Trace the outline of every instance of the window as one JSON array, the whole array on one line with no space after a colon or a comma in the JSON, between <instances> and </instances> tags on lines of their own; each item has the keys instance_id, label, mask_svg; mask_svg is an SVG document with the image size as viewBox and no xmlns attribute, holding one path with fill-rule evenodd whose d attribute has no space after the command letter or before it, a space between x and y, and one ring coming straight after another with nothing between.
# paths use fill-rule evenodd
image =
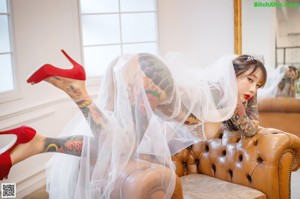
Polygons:
<instances>
[{"instance_id":1,"label":"window","mask_svg":"<svg viewBox=\"0 0 300 199\"><path fill-rule=\"evenodd\" d=\"M88 0L90 1L82 0L80 2L81 16L82 40L82 44L84 57L84 61L86 68L87 76L99 76L104 75L106 68L112 60L115 57L123 53L128 53L147 52L157 54L157 43L156 0Z\"/></svg>"},{"instance_id":2,"label":"window","mask_svg":"<svg viewBox=\"0 0 300 199\"><path fill-rule=\"evenodd\" d=\"M9 5L9 1L5 0L0 0L0 64L0 93L3 93L14 90L15 87L14 82L13 68L12 59L11 40L10 37L11 33L10 26L10 18Z\"/></svg>"}]
</instances>

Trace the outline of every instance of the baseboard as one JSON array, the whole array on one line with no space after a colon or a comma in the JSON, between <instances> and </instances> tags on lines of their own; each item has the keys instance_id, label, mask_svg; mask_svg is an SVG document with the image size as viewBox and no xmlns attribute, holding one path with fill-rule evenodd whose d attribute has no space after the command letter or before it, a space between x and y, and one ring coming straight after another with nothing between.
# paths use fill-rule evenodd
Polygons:
<instances>
[{"instance_id":1,"label":"baseboard","mask_svg":"<svg viewBox=\"0 0 300 199\"><path fill-rule=\"evenodd\" d=\"M33 192L42 187L46 184L46 178L45 169L43 169L38 172L21 181L16 183L17 195L16 193L17 197L15 198L19 199L23 198Z\"/></svg>"}]
</instances>

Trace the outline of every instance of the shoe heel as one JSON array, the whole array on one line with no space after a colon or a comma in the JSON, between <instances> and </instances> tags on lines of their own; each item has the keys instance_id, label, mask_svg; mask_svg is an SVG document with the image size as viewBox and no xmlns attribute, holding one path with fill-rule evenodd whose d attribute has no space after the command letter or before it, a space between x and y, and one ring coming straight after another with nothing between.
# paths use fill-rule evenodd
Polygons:
<instances>
[{"instance_id":1,"label":"shoe heel","mask_svg":"<svg viewBox=\"0 0 300 199\"><path fill-rule=\"evenodd\" d=\"M86 80L86 76L85 72L84 67L71 58L64 50L61 50L62 52L68 60L72 63L73 67L72 69L64 69L58 68L50 64L46 64L40 67L27 78L27 82L33 84L39 83L40 81L45 80L45 79L50 77L57 76L71 79L82 80Z\"/></svg>"},{"instance_id":2,"label":"shoe heel","mask_svg":"<svg viewBox=\"0 0 300 199\"><path fill-rule=\"evenodd\" d=\"M73 75L78 77L75 79L82 80L86 80L86 74L83 66L77 62L72 58L62 49L61 50L61 51L64 55L71 63L73 66L72 72L74 73Z\"/></svg>"},{"instance_id":3,"label":"shoe heel","mask_svg":"<svg viewBox=\"0 0 300 199\"><path fill-rule=\"evenodd\" d=\"M71 62L74 67L82 67L83 69L83 66L81 65L72 58L62 49L61 51L67 59Z\"/></svg>"}]
</instances>

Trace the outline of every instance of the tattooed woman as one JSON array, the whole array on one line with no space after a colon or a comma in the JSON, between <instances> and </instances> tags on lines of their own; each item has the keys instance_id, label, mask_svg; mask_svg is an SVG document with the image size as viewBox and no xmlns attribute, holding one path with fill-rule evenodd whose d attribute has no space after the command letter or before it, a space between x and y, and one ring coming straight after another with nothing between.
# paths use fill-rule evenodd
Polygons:
<instances>
[{"instance_id":1,"label":"tattooed woman","mask_svg":"<svg viewBox=\"0 0 300 199\"><path fill-rule=\"evenodd\" d=\"M258 125L258 114L256 104L256 95L257 89L263 86L266 80L266 72L262 58L246 55L237 56L231 55L223 56L219 61L205 68L187 67L188 64L177 56L170 56L164 60L150 54L123 55L115 59L111 64L102 83L101 92L97 100L93 101L87 92L85 85L85 72L83 67L62 51L72 64L74 68L67 70L60 69L46 63L28 78L27 83L36 84L43 80L53 85L69 95L78 106L81 112L69 123L62 133L62 137L54 138L45 137L38 133L31 127L25 126L0 132L2 134L15 134L18 138L13 146L9 146L0 153L0 179L7 178L10 168L17 163L27 158L37 154L49 152L57 152L47 165L47 188L51 198L122 198L127 190L115 190L118 178L123 170L133 161L140 161L163 165L174 171L171 155L201 139L205 139L214 136L213 128L221 126L221 122L230 130L235 131L239 130L244 136L254 136ZM174 190L175 184L175 171L169 177L165 176L166 198L170 198ZM63 156L58 154L70 154L70 156Z\"/></svg>"}]
</instances>

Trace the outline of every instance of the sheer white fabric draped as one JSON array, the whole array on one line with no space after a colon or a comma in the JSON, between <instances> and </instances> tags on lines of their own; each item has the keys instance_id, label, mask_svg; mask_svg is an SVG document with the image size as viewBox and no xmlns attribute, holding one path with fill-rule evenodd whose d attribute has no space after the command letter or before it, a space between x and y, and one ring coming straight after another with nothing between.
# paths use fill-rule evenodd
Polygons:
<instances>
[{"instance_id":1,"label":"sheer white fabric draped","mask_svg":"<svg viewBox=\"0 0 300 199\"><path fill-rule=\"evenodd\" d=\"M258 99L267 98L272 98L276 97L279 82L281 81L284 76L286 71L288 67L284 65L281 65L276 68L277 69L272 69L268 71L268 77L266 83L263 88L259 89L257 95Z\"/></svg>"},{"instance_id":2,"label":"sheer white fabric draped","mask_svg":"<svg viewBox=\"0 0 300 199\"><path fill-rule=\"evenodd\" d=\"M132 159L140 159L140 161L148 161L165 166L171 169L174 174L168 181L167 198L171 198L175 184L175 173L171 155L196 142L200 139L205 139L201 124L190 126L184 125L184 121L191 113L204 122L209 121L214 122L228 120L232 115L237 103L237 96L236 79L232 63L236 55L226 55L213 64L206 67L191 67L186 60L177 54L171 54L164 59L160 58L170 70L174 81L174 86L170 96L161 106L159 110L152 110L143 85L143 72L140 64L134 65L131 60L142 55L122 55L112 63L104 79L98 99L94 102L107 117L107 128L102 130L99 135L93 135L89 128L89 124L79 112L64 129L61 136L78 135L85 135L81 157L70 156L56 153L47 165L47 189L52 199L67 198L110 198L120 173ZM139 104L143 103L147 117L141 117L139 110ZM128 82L135 82L134 94L128 88ZM135 100L140 102L132 106L130 96L135 96ZM180 120L176 117L186 110ZM144 54L146 63L150 55ZM122 190L118 190L121 194L116 198L122 198ZM151 158L141 159L149 154ZM159 58L151 57L155 60Z\"/></svg>"}]
</instances>

